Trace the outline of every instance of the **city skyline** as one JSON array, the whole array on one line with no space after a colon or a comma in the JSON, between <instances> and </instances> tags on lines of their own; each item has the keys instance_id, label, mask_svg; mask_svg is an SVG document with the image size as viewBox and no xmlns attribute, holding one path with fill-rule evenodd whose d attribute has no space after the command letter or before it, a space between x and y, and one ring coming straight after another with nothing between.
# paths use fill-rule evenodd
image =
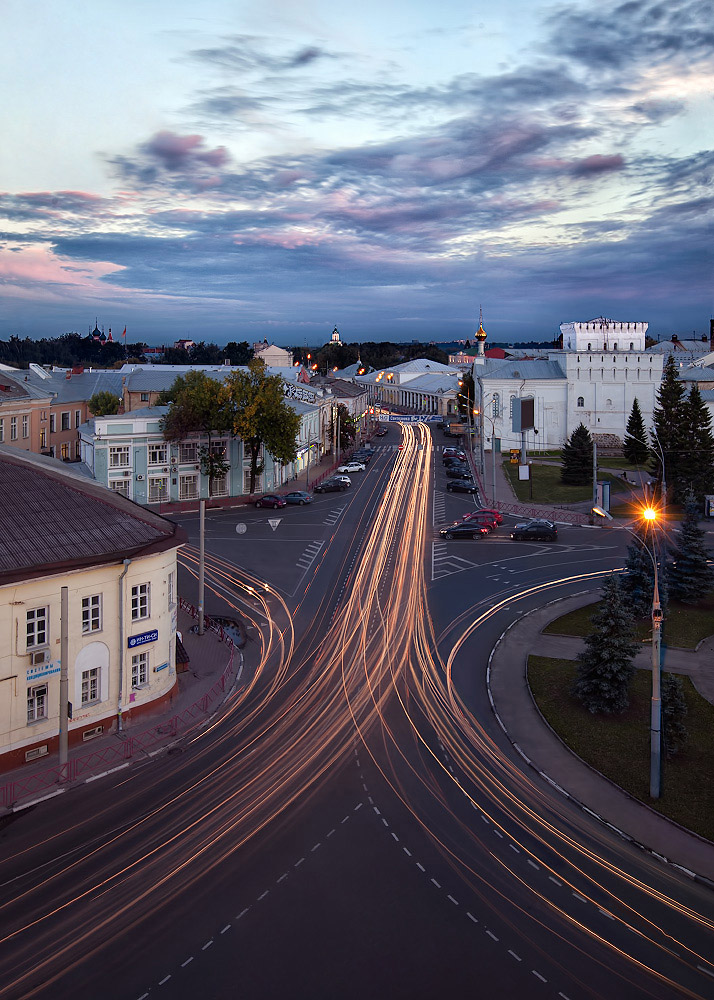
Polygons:
<instances>
[{"instance_id":1,"label":"city skyline","mask_svg":"<svg viewBox=\"0 0 714 1000\"><path fill-rule=\"evenodd\" d=\"M562 322L600 317L648 322L653 337L706 335L714 308L711 248L712 89L714 38L709 0L533 3L505 0L498 9L451 0L437 10L424 2L364 3L354 12L315 2L296 9L279 2L263 7L209 0L198 14L182 0L144 5L106 0L92 8L73 10L50 0L32 6L9 0L3 15L8 43L0 74L6 99L0 174L0 336L54 337L71 329L83 334L98 321L131 342L266 340L282 345L325 343L336 324L344 341L451 341L474 336L481 305L489 338L496 341L553 340Z\"/></svg>"}]
</instances>

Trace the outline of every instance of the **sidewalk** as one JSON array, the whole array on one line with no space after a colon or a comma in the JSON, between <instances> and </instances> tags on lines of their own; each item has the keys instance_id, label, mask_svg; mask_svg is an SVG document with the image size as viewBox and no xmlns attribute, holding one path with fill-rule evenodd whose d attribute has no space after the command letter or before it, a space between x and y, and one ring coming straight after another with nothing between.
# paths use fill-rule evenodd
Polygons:
<instances>
[{"instance_id":1,"label":"sidewalk","mask_svg":"<svg viewBox=\"0 0 714 1000\"><path fill-rule=\"evenodd\" d=\"M37 802L103 776L117 769L126 767L136 760L146 759L165 752L188 733L203 725L216 710L234 687L241 672L242 655L237 648L233 649L210 629L200 636L189 631L195 622L187 611L178 608L178 628L189 659L188 669L177 674L178 683L172 696L152 713L145 714L125 725L122 732L114 730L87 743L73 748L68 752L67 780L61 781L57 752L20 768L0 774L0 817L27 807Z\"/></svg>"},{"instance_id":2,"label":"sidewalk","mask_svg":"<svg viewBox=\"0 0 714 1000\"><path fill-rule=\"evenodd\" d=\"M543 629L550 621L592 601L589 595L579 595L537 610L523 618L511 628L496 646L491 666L490 687L496 711L508 736L537 771L542 772L572 798L644 848L714 884L714 845L685 830L634 798L587 765L567 748L545 722L534 704L526 680L527 655L537 649L539 654L572 658L582 646L582 639L541 634ZM706 640L694 651L666 649L664 662L666 669L689 674L699 691L711 701L714 695L711 662L714 639ZM637 665L644 667L649 653L645 649L638 657Z\"/></svg>"}]
</instances>

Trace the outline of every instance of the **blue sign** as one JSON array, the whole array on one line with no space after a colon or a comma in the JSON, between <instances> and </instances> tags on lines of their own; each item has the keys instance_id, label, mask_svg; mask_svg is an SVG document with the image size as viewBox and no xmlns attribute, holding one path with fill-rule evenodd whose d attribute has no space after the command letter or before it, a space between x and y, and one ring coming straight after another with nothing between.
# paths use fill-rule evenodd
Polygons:
<instances>
[{"instance_id":1,"label":"blue sign","mask_svg":"<svg viewBox=\"0 0 714 1000\"><path fill-rule=\"evenodd\" d=\"M166 662L158 666L154 667L154 672L159 672L169 667L169 664L170 663Z\"/></svg>"},{"instance_id":2,"label":"blue sign","mask_svg":"<svg viewBox=\"0 0 714 1000\"><path fill-rule=\"evenodd\" d=\"M134 636L128 637L128 648L134 648L149 643L157 641L159 636L158 629L156 629Z\"/></svg>"}]
</instances>

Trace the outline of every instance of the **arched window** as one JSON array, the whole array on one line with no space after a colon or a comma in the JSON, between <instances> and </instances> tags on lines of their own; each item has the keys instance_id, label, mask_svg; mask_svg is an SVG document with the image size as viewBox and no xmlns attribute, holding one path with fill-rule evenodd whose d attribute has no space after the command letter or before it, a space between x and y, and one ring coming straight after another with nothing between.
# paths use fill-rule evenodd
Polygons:
<instances>
[{"instance_id":1,"label":"arched window","mask_svg":"<svg viewBox=\"0 0 714 1000\"><path fill-rule=\"evenodd\" d=\"M611 409L612 407L612 400L610 399L606 399L606 408Z\"/></svg>"},{"instance_id":2,"label":"arched window","mask_svg":"<svg viewBox=\"0 0 714 1000\"><path fill-rule=\"evenodd\" d=\"M496 393L493 397L493 415L495 419L500 416L501 403L500 402L500 395Z\"/></svg>"},{"instance_id":3,"label":"arched window","mask_svg":"<svg viewBox=\"0 0 714 1000\"><path fill-rule=\"evenodd\" d=\"M617 351L618 347L618 344L616 343L614 343L613 348L614 351Z\"/></svg>"},{"instance_id":4,"label":"arched window","mask_svg":"<svg viewBox=\"0 0 714 1000\"><path fill-rule=\"evenodd\" d=\"M584 397L581 396L577 398L577 407L581 408L584 407Z\"/></svg>"},{"instance_id":5,"label":"arched window","mask_svg":"<svg viewBox=\"0 0 714 1000\"><path fill-rule=\"evenodd\" d=\"M589 341L588 346L588 351L591 351L591 344Z\"/></svg>"},{"instance_id":6,"label":"arched window","mask_svg":"<svg viewBox=\"0 0 714 1000\"><path fill-rule=\"evenodd\" d=\"M632 342L630 342L630 350L631 352L634 348L634 343ZM628 325L629 327L629 324Z\"/></svg>"}]
</instances>

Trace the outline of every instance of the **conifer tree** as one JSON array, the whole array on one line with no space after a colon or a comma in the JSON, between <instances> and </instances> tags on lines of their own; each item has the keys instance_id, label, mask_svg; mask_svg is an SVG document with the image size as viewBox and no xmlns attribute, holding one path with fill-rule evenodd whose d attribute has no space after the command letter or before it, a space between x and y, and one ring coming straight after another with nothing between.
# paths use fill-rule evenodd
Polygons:
<instances>
[{"instance_id":1,"label":"conifer tree","mask_svg":"<svg viewBox=\"0 0 714 1000\"><path fill-rule=\"evenodd\" d=\"M699 527L699 508L694 496L690 493L687 498L684 518L680 529L677 534L673 553L673 561L667 573L671 595L686 604L694 604L714 588L714 572L708 563L710 554L705 544L705 532Z\"/></svg>"},{"instance_id":2,"label":"conifer tree","mask_svg":"<svg viewBox=\"0 0 714 1000\"><path fill-rule=\"evenodd\" d=\"M652 463L651 472L658 482L662 483L662 457L664 458L666 483L672 490L673 499L677 499L682 479L681 473L684 462L683 458L686 445L685 420L686 420L685 389L684 384L679 380L674 359L671 354L664 365L662 381L657 394L657 405L653 412L655 445L651 450Z\"/></svg>"},{"instance_id":3,"label":"conifer tree","mask_svg":"<svg viewBox=\"0 0 714 1000\"><path fill-rule=\"evenodd\" d=\"M652 540L650 531L644 526L637 525L631 529L634 536L628 546L624 573L621 579L621 587L627 598L632 614L636 619L651 615L654 590L654 574ZM658 589L661 609L666 616L669 597L669 589L667 583L667 572L660 569L658 573ZM657 565L661 565L662 551Z\"/></svg>"},{"instance_id":4,"label":"conifer tree","mask_svg":"<svg viewBox=\"0 0 714 1000\"><path fill-rule=\"evenodd\" d=\"M633 637L633 619L617 575L613 573L607 579L602 591L602 598L599 608L592 617L593 631L585 640L585 649L578 655L577 676L573 686L573 693L590 713L613 713L623 711L629 705L629 685L635 670L633 661L638 646Z\"/></svg>"},{"instance_id":5,"label":"conifer tree","mask_svg":"<svg viewBox=\"0 0 714 1000\"><path fill-rule=\"evenodd\" d=\"M631 464L640 466L645 465L649 457L649 448L647 442L647 435L643 418L637 397L635 397L627 425L623 445L623 452L625 457Z\"/></svg>"},{"instance_id":6,"label":"conifer tree","mask_svg":"<svg viewBox=\"0 0 714 1000\"><path fill-rule=\"evenodd\" d=\"M669 756L673 756L685 745L687 738L687 732L684 720L688 711L681 678L670 673L663 673L661 680L662 737L665 753Z\"/></svg>"},{"instance_id":7,"label":"conifer tree","mask_svg":"<svg viewBox=\"0 0 714 1000\"><path fill-rule=\"evenodd\" d=\"M570 484L583 485L592 480L593 474L593 443L590 433L582 422L575 429L570 437L561 450L561 482Z\"/></svg>"},{"instance_id":8,"label":"conifer tree","mask_svg":"<svg viewBox=\"0 0 714 1000\"><path fill-rule=\"evenodd\" d=\"M695 499L701 503L705 495L714 493L714 437L712 433L711 418L697 385L693 382L683 408L682 420L686 441L682 457L681 481L675 484L678 488L677 492L680 498L684 497L688 488L693 492Z\"/></svg>"}]
</instances>

